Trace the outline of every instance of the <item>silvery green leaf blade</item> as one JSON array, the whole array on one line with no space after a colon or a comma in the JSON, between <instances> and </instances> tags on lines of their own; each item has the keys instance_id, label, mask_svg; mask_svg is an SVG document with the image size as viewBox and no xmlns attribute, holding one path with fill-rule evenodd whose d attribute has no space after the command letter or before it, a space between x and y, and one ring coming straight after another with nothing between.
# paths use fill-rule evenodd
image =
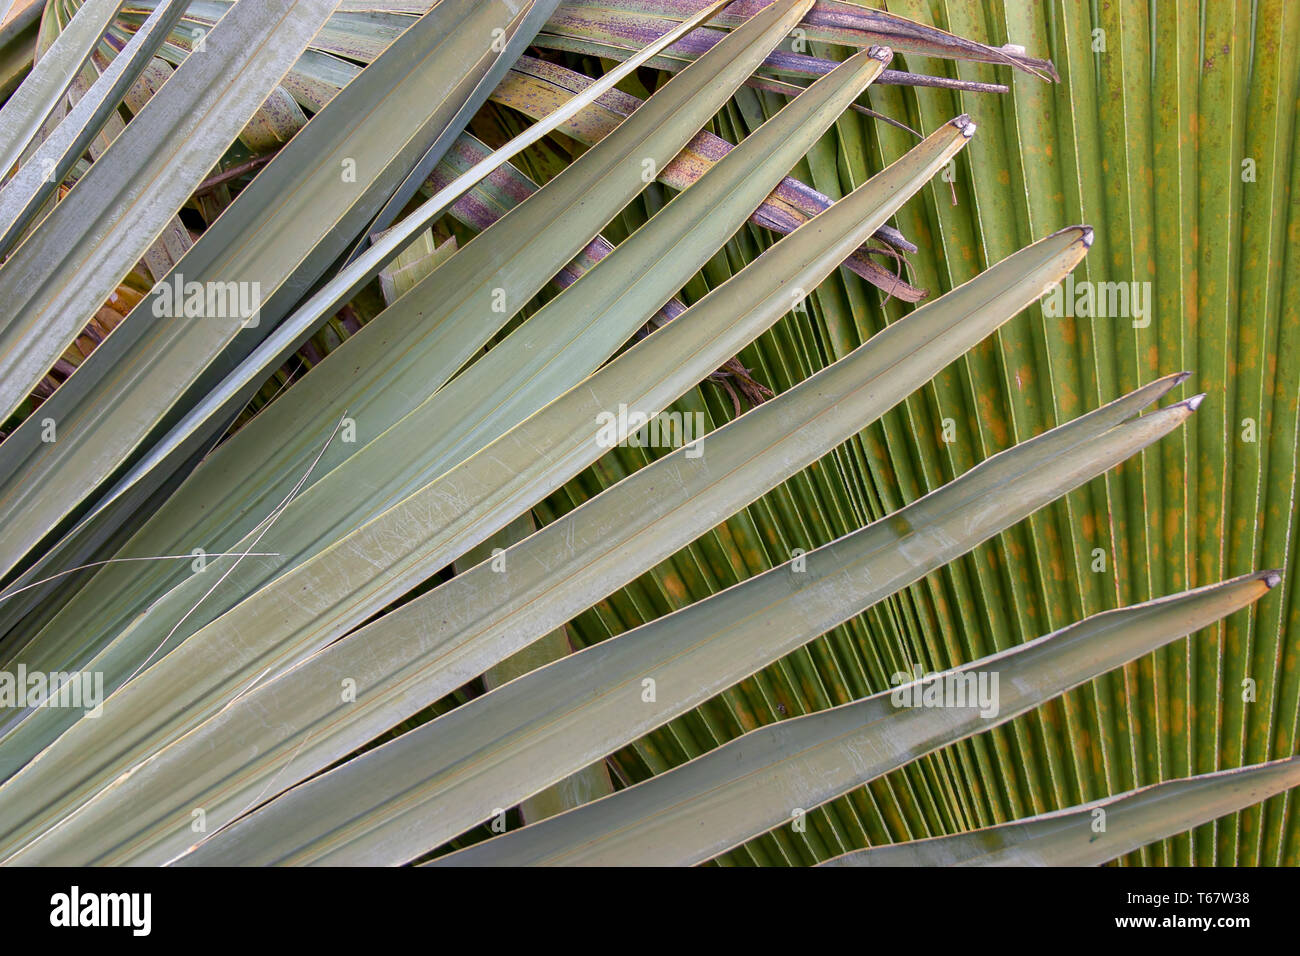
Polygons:
<instances>
[{"instance_id":1,"label":"silvery green leaf blade","mask_svg":"<svg viewBox=\"0 0 1300 956\"><path fill-rule=\"evenodd\" d=\"M1260 802L1300 784L1300 756L1264 764L1221 771L1159 783L1078 806L967 833L854 851L826 861L823 866L1096 866L1154 842Z\"/></svg>"},{"instance_id":2,"label":"silvery green leaf blade","mask_svg":"<svg viewBox=\"0 0 1300 956\"><path fill-rule=\"evenodd\" d=\"M407 203L412 199L456 139L483 105L510 67L533 41L541 28L559 4L559 0L532 0L527 10L513 28L490 69L483 77L447 128L420 159L377 215L347 260L354 261L372 237L390 227Z\"/></svg>"},{"instance_id":3,"label":"silvery green leaf blade","mask_svg":"<svg viewBox=\"0 0 1300 956\"><path fill-rule=\"evenodd\" d=\"M183 825L189 807L201 803L215 828L271 786L285 786L329 765L400 720L543 634L543 623L560 623L689 541L706 525L716 522L851 434L1061 278L1084 254L1089 236L1083 227L1072 227L1036 243L880 334L851 356L709 436L703 459L682 448L504 554L502 561L482 565L337 642L279 679L262 684L122 782L100 793L85 811L43 841L42 852L58 854L61 845L100 863L140 857L157 863L190 840ZM1181 374L1159 381L1094 415L1089 421L1102 432L1181 382ZM354 681L358 700L342 706L319 688ZM133 809L147 804L160 813L157 822ZM245 745L255 741L256 757L249 761Z\"/></svg>"},{"instance_id":4,"label":"silvery green leaf blade","mask_svg":"<svg viewBox=\"0 0 1300 956\"><path fill-rule=\"evenodd\" d=\"M1054 633L956 669L909 682L860 701L752 731L680 767L591 804L435 861L451 865L678 865L699 863L930 751L1002 723L1083 682L1137 658L1259 599L1280 579L1275 572L1264 572L1096 615ZM1191 410L1182 402L1114 430L1130 432L1118 444L1146 431L1132 451L1184 420ZM1109 445L1119 436L1111 433L1095 444Z\"/></svg>"},{"instance_id":5,"label":"silvery green leaf blade","mask_svg":"<svg viewBox=\"0 0 1300 956\"><path fill-rule=\"evenodd\" d=\"M0 825L6 849L16 849L45 827L44 823L79 803L132 763L198 724L239 692L291 665L350 629L431 573L486 538L601 455L604 449L599 413L622 403L657 412L773 323L832 270L967 143L975 127L964 117L945 125L907 155L756 259L745 271L487 447L225 613L109 697L102 718L80 720L35 760L0 787ZM0 762L11 752L8 738L0 747ZM22 796L24 792L42 794L38 804Z\"/></svg>"}]
</instances>

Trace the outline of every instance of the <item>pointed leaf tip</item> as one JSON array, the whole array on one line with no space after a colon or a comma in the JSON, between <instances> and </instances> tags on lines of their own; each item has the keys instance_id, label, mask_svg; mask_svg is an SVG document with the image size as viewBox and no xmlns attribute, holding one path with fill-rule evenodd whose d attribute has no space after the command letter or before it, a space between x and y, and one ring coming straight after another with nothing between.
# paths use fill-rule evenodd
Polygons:
<instances>
[{"instance_id":1,"label":"pointed leaf tip","mask_svg":"<svg viewBox=\"0 0 1300 956\"><path fill-rule=\"evenodd\" d=\"M958 128L967 139L973 136L978 126L970 119L969 115L964 113L952 119L951 124Z\"/></svg>"},{"instance_id":2,"label":"pointed leaf tip","mask_svg":"<svg viewBox=\"0 0 1300 956\"><path fill-rule=\"evenodd\" d=\"M1087 248L1093 244L1094 234L1092 227L1086 224L1074 224L1059 229L1044 238L1049 239L1073 233L1077 235L1077 240Z\"/></svg>"},{"instance_id":3,"label":"pointed leaf tip","mask_svg":"<svg viewBox=\"0 0 1300 956\"><path fill-rule=\"evenodd\" d=\"M1138 390L1148 389L1157 391L1156 399L1165 395L1184 382L1193 373L1189 372L1179 372L1170 374L1154 380Z\"/></svg>"}]
</instances>

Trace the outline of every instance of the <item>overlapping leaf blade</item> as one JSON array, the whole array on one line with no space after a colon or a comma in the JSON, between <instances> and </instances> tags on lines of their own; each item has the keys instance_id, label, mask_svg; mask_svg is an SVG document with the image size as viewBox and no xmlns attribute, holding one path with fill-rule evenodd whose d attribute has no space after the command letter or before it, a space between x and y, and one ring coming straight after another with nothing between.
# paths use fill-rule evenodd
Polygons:
<instances>
[{"instance_id":1,"label":"overlapping leaf blade","mask_svg":"<svg viewBox=\"0 0 1300 956\"><path fill-rule=\"evenodd\" d=\"M0 269L0 298L5 308L0 325L0 417L9 417L144 252L210 167L213 155L228 146L338 4L336 0L268 0L258 5L235 6L212 31L204 53L189 60L47 218L40 229L20 245Z\"/></svg>"},{"instance_id":2,"label":"overlapping leaf blade","mask_svg":"<svg viewBox=\"0 0 1300 956\"><path fill-rule=\"evenodd\" d=\"M796 19L801 5L785 3L737 34L727 48L663 94L657 103L534 198L501 221L490 241L469 248L427 278L353 338L289 396L241 432L156 517L152 526L167 536L163 544L144 533L143 554L166 554L178 538L214 553L228 550L272 513L303 474L315 480L353 453L346 441L327 448L316 471L309 467L345 412L363 424L365 438L381 433L444 383L585 244L617 209L644 186L641 162L666 163L725 98L731 81L738 84L746 69ZM44 666L63 668L80 665L137 614L142 603L159 597L178 582L172 568L129 569L135 579L129 602L117 617L71 610L48 628L39 659ZM157 479L158 465L176 452L156 447L99 502L100 510L119 497L124 508L139 502ZM182 452L210 435L200 412L198 431L188 431L184 421L173 429ZM120 678L132 672L159 644L156 639L112 670ZM39 439L38 421L30 423L25 441L43 461L55 455ZM224 607L208 602L175 637L179 640ZM114 601L113 571L95 583ZM35 485L28 477L13 494L31 494ZM347 94L337 106L348 117L354 105ZM189 591L175 592L172 603L185 603ZM398 68L406 54L404 42L393 65ZM424 31L410 40L418 50ZM195 581L198 598L208 586Z\"/></svg>"},{"instance_id":3,"label":"overlapping leaf blade","mask_svg":"<svg viewBox=\"0 0 1300 956\"><path fill-rule=\"evenodd\" d=\"M829 860L822 866L1071 866L1097 865L1151 843L1243 808L1300 785L1300 756L1287 759L1157 784L1100 800L1094 803L971 833L857 851Z\"/></svg>"},{"instance_id":4,"label":"overlapping leaf blade","mask_svg":"<svg viewBox=\"0 0 1300 956\"><path fill-rule=\"evenodd\" d=\"M755 731L669 773L602 800L446 858L445 863L695 863L703 860L916 756L1006 720L1063 691L1258 599L1279 579L1272 571L1098 616L1019 647L920 682L943 688L959 675L998 674L998 692L991 705L982 695L947 699L938 707L913 706L900 687L858 702ZM1186 418L1187 407L1181 405L1145 417L1131 424L1157 427L1126 447L1135 451ZM1115 437L1113 433L1095 442L1099 447Z\"/></svg>"},{"instance_id":5,"label":"overlapping leaf blade","mask_svg":"<svg viewBox=\"0 0 1300 956\"><path fill-rule=\"evenodd\" d=\"M994 328L1069 271L1086 250L1087 230L1075 227L1041 241L887 331L842 362L708 438L706 458L685 448L651 465L610 492L483 565L355 632L277 679L261 685L116 787L97 796L92 810L53 836L56 842L90 854L100 841L118 841L129 827L125 819L108 826L99 815L149 803L164 817L175 808L202 801L215 827L273 783L283 787L330 764L406 716L529 643L698 534L701 514L716 521L843 440L933 371ZM153 839L164 838L161 853L187 837L174 823L153 827L134 809L130 819L142 832L130 841L134 853ZM1179 377L1153 384L1100 418L1112 424L1177 384ZM355 683L359 698L340 711L339 702L319 690L345 679ZM244 744L258 738L255 761L244 761Z\"/></svg>"}]
</instances>

